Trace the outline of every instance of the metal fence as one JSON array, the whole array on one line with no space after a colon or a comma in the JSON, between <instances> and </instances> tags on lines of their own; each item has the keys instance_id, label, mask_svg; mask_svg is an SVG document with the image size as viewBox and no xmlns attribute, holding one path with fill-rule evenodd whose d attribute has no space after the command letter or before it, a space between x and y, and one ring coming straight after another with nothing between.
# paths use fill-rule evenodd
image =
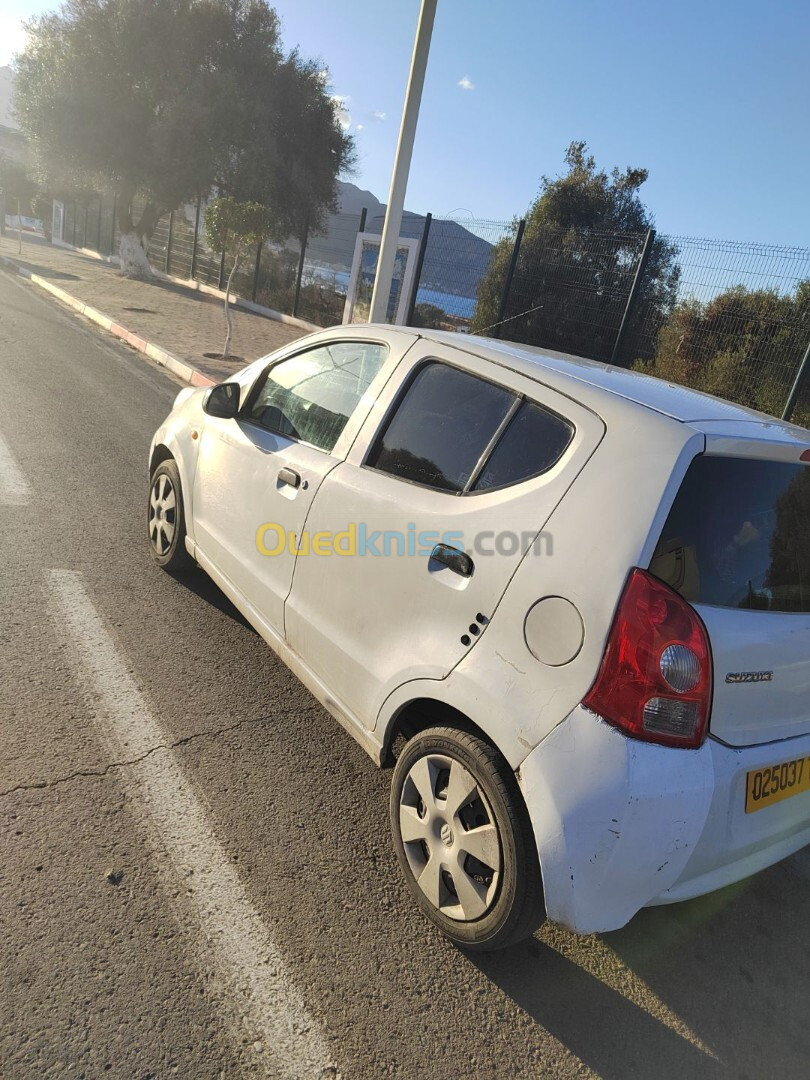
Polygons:
<instances>
[{"instance_id":1,"label":"metal fence","mask_svg":"<svg viewBox=\"0 0 810 1080\"><path fill-rule=\"evenodd\" d=\"M540 227L533 223L442 219L405 214L401 235L420 240L416 278L407 321L412 325L478 333L640 369L780 416L788 411L796 421L810 425L810 377L799 377L810 370L810 249L715 241L648 233L616 233ZM325 327L342 321L356 237L359 231L381 232L383 219L362 214L333 214L328 232L277 245L266 244L240 266L233 289L240 297ZM207 249L202 224L203 204L198 200L162 217L148 243L149 261L164 273L222 288L231 268L221 253ZM119 244L114 197L93 197L66 203L64 240L112 256Z\"/></svg>"},{"instance_id":2,"label":"metal fence","mask_svg":"<svg viewBox=\"0 0 810 1080\"><path fill-rule=\"evenodd\" d=\"M356 236L362 222L362 214L333 214L328 236L309 235L283 244L266 244L241 262L233 283L233 292L242 298L323 326L341 322ZM161 217L149 240L147 254L154 268L182 280L193 280L217 288L223 289L232 265L221 252L211 251L206 242L203 225L204 202L197 200ZM63 237L66 242L110 256L117 254L120 239L113 196L92 196L66 203ZM143 201L136 198L131 209L136 221L143 208Z\"/></svg>"},{"instance_id":3,"label":"metal fence","mask_svg":"<svg viewBox=\"0 0 810 1080\"><path fill-rule=\"evenodd\" d=\"M429 310L417 305L413 323L494 336L641 370L777 415L790 414L796 421L810 426L810 249L696 239L648 232L632 234L540 227L524 221L505 223L469 221L461 223L430 223L426 248L442 282L433 292ZM470 259L469 235L488 239L488 255ZM427 280L423 270L419 285L420 298Z\"/></svg>"}]
</instances>

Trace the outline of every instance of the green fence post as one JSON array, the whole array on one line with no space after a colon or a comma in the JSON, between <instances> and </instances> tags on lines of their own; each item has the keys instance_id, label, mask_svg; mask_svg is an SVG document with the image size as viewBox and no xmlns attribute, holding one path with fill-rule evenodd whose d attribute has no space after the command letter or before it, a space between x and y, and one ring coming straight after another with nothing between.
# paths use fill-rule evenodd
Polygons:
<instances>
[{"instance_id":1,"label":"green fence post","mask_svg":"<svg viewBox=\"0 0 810 1080\"><path fill-rule=\"evenodd\" d=\"M256 302L261 261L261 256L263 248L263 244L259 243L257 247L257 251L252 286L252 302Z\"/></svg>"},{"instance_id":2,"label":"green fence post","mask_svg":"<svg viewBox=\"0 0 810 1080\"><path fill-rule=\"evenodd\" d=\"M614 345L609 364L614 364L619 356L619 351L624 339L625 334L637 302L644 273L653 243L656 235L655 230L650 229L647 232L634 276L631 288Z\"/></svg>"},{"instance_id":3,"label":"green fence post","mask_svg":"<svg viewBox=\"0 0 810 1080\"><path fill-rule=\"evenodd\" d=\"M307 212L302 235L300 253L295 290L292 315L297 317L299 308L302 279L305 257L306 248L308 240L309 220L309 215Z\"/></svg>"},{"instance_id":4,"label":"green fence post","mask_svg":"<svg viewBox=\"0 0 810 1080\"><path fill-rule=\"evenodd\" d=\"M194 232L192 245L191 264L190 279L195 280L197 258L198 238L200 220L201 206L201 196L197 195L195 219Z\"/></svg>"},{"instance_id":5,"label":"green fence post","mask_svg":"<svg viewBox=\"0 0 810 1080\"><path fill-rule=\"evenodd\" d=\"M810 369L810 343L809 341L806 349L787 399L785 405L782 415L783 420L789 421L791 417L807 376Z\"/></svg>"},{"instance_id":6,"label":"green fence post","mask_svg":"<svg viewBox=\"0 0 810 1080\"><path fill-rule=\"evenodd\" d=\"M505 281L496 324L493 329L493 336L499 339L502 325L506 317L507 306L524 234L526 222L523 218L519 223L514 245Z\"/></svg>"},{"instance_id":7,"label":"green fence post","mask_svg":"<svg viewBox=\"0 0 810 1080\"><path fill-rule=\"evenodd\" d=\"M165 261L165 272L168 276L170 272L170 263L173 232L174 216L174 211L170 211Z\"/></svg>"},{"instance_id":8,"label":"green fence post","mask_svg":"<svg viewBox=\"0 0 810 1080\"><path fill-rule=\"evenodd\" d=\"M426 216L419 248L414 275L412 291L409 302L406 321L406 325L412 326L419 287L432 219L432 214L428 213Z\"/></svg>"},{"instance_id":9,"label":"green fence post","mask_svg":"<svg viewBox=\"0 0 810 1080\"><path fill-rule=\"evenodd\" d=\"M116 228L117 206L117 193L114 193L113 197L111 230L110 239L110 252L111 258L115 253L115 238Z\"/></svg>"}]
</instances>

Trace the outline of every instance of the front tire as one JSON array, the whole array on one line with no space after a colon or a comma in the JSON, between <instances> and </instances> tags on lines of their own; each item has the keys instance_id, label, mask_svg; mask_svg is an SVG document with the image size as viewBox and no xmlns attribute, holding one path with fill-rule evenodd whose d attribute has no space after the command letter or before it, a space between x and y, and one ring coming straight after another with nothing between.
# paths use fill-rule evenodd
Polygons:
<instances>
[{"instance_id":1,"label":"front tire","mask_svg":"<svg viewBox=\"0 0 810 1080\"><path fill-rule=\"evenodd\" d=\"M404 747L394 770L390 804L390 816L395 850L412 895L425 915L454 943L468 950L494 951L529 937L545 917L540 869L531 826L514 774L498 751L470 730L446 726L429 728L413 737Z\"/></svg>"},{"instance_id":2,"label":"front tire","mask_svg":"<svg viewBox=\"0 0 810 1080\"><path fill-rule=\"evenodd\" d=\"M182 488L178 469L174 459L167 459L158 465L151 475L147 515L147 527L151 553L155 561L168 572L174 574L189 570L194 565L185 547L186 532Z\"/></svg>"}]
</instances>

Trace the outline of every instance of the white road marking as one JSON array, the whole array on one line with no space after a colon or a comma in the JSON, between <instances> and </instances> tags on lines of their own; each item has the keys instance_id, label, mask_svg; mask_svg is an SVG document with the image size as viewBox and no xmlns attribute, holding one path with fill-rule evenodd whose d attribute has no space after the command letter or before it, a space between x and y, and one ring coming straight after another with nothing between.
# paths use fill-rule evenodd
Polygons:
<instances>
[{"instance_id":1,"label":"white road marking","mask_svg":"<svg viewBox=\"0 0 810 1080\"><path fill-rule=\"evenodd\" d=\"M193 880L192 900L204 947L209 949L243 1021L238 1042L262 1044L252 1068L262 1063L268 1076L282 1080L336 1075L325 1040L286 973L282 957L244 891L233 866L214 835L200 803L173 752L167 749L152 754L132 768L142 793L149 821L156 829L184 892ZM57 621L68 630L89 683L101 699L103 735L118 757L132 758L170 741L144 700L87 593L80 573L53 569L48 576Z\"/></svg>"},{"instance_id":2,"label":"white road marking","mask_svg":"<svg viewBox=\"0 0 810 1080\"><path fill-rule=\"evenodd\" d=\"M23 505L29 503L32 493L31 487L23 474L2 435L0 433L0 505Z\"/></svg>"}]
</instances>

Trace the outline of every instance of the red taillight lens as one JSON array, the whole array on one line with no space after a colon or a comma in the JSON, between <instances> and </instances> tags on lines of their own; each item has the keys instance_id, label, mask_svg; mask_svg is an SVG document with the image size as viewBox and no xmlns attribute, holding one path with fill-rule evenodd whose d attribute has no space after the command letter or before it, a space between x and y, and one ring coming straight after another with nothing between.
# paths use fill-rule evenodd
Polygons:
<instances>
[{"instance_id":1,"label":"red taillight lens","mask_svg":"<svg viewBox=\"0 0 810 1080\"><path fill-rule=\"evenodd\" d=\"M671 746L698 748L704 740L707 732L712 689L710 648L705 627L695 611L682 597L644 570L634 569L630 575L611 629L599 674L582 704L632 737Z\"/></svg>"}]
</instances>

